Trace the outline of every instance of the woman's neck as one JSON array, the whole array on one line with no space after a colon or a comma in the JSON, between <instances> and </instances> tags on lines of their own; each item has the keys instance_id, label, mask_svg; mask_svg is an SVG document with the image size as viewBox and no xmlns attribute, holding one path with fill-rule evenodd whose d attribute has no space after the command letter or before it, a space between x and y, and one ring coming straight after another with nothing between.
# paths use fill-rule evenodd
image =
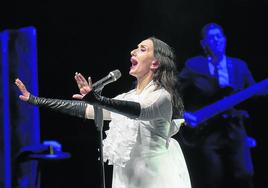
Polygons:
<instances>
[{"instance_id":1,"label":"woman's neck","mask_svg":"<svg viewBox=\"0 0 268 188\"><path fill-rule=\"evenodd\" d=\"M153 76L151 75L138 79L137 80L136 93L139 94L143 91L146 86L153 80Z\"/></svg>"}]
</instances>

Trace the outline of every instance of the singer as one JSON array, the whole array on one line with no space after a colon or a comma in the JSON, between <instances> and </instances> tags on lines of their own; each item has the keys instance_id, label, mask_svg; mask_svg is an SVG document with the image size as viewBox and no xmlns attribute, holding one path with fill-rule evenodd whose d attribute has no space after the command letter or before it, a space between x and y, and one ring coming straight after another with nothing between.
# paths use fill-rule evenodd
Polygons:
<instances>
[{"instance_id":1,"label":"singer","mask_svg":"<svg viewBox=\"0 0 268 188\"><path fill-rule=\"evenodd\" d=\"M104 119L110 121L109 130L106 132L107 136L103 141L104 160L113 166L113 173L112 188L191 188L190 178L183 154L179 144L175 139L171 138L179 129L179 125L174 123L171 118L182 118L184 107L181 99L176 91L177 81L177 73L174 54L171 48L164 42L154 37L150 37L138 44L137 48L131 51L131 56L130 60L131 64L129 75L136 77L136 88L113 98L106 98L95 91L90 79L86 80L81 73L76 73L75 77L80 93L72 95L75 100L48 99L34 96L29 93L23 83L17 78L15 82L21 92L20 99L32 104L49 108L61 112L83 118L94 119L94 105L101 107L104 113Z\"/></svg>"}]
</instances>

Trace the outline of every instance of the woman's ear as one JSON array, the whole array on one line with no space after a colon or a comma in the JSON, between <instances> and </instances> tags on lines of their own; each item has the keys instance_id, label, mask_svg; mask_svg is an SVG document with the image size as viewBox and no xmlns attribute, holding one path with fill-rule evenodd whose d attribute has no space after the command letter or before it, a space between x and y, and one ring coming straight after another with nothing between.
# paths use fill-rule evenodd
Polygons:
<instances>
[{"instance_id":1,"label":"woman's ear","mask_svg":"<svg viewBox=\"0 0 268 188\"><path fill-rule=\"evenodd\" d=\"M161 63L157 60L153 60L150 68L153 70L159 69L158 68L160 64Z\"/></svg>"}]
</instances>

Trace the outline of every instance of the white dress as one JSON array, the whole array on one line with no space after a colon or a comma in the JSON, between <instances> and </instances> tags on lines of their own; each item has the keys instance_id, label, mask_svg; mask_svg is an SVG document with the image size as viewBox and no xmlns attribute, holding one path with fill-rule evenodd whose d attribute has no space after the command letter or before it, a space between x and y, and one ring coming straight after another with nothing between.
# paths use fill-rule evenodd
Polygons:
<instances>
[{"instance_id":1,"label":"white dress","mask_svg":"<svg viewBox=\"0 0 268 188\"><path fill-rule=\"evenodd\" d=\"M172 135L176 134L179 129L171 120L172 114L171 96L166 90L162 89L155 90L155 84L152 82L146 86L142 93L137 95L134 90L117 96L116 99L135 101L141 103L141 114L139 118L134 120L115 113L111 113L111 121L109 125L109 129L106 133L106 137L103 141L104 160L113 165L113 171L112 188L191 188L190 178L183 154L179 144L175 139L171 138Z\"/></svg>"}]
</instances>

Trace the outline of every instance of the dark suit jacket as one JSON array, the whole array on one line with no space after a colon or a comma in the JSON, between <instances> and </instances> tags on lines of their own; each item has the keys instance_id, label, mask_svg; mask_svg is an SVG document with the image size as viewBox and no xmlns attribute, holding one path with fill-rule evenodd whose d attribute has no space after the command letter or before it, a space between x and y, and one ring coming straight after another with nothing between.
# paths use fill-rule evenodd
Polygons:
<instances>
[{"instance_id":1,"label":"dark suit jacket","mask_svg":"<svg viewBox=\"0 0 268 188\"><path fill-rule=\"evenodd\" d=\"M231 94L232 92L236 92L245 88L255 83L254 79L246 64L243 60L237 58L227 57L227 67L229 75L230 87L224 88L220 88L216 79L210 74L209 69L207 58L203 56L197 56L187 60L184 67L180 73L179 78L181 82L181 86L180 91L184 99L185 106L187 111L191 111L196 110L204 106L222 98L225 95Z\"/></svg>"}]
</instances>

